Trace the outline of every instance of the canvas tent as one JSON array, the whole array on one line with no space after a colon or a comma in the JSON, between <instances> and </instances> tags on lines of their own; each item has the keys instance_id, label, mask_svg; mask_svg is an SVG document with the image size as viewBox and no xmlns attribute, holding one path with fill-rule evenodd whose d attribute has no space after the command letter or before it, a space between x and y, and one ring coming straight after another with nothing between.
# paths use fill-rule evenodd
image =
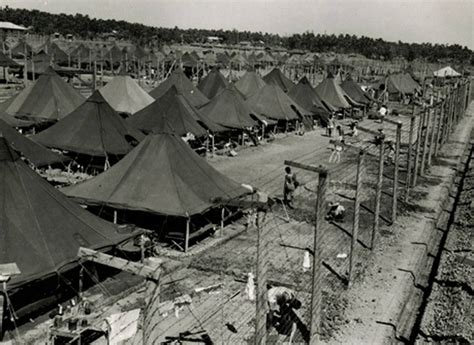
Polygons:
<instances>
[{"instance_id":1,"label":"canvas tent","mask_svg":"<svg viewBox=\"0 0 474 345\"><path fill-rule=\"evenodd\" d=\"M336 82L333 76L330 74L314 89L317 93L324 102L337 109L343 109L350 108L351 106L356 104L356 102L350 98L344 90Z\"/></svg>"},{"instance_id":2,"label":"canvas tent","mask_svg":"<svg viewBox=\"0 0 474 345\"><path fill-rule=\"evenodd\" d=\"M388 76L385 81L385 86L386 90L390 96L396 95L401 96L414 94L417 90L421 89L420 85L414 80L409 73L399 73L401 74L396 74Z\"/></svg>"},{"instance_id":3,"label":"canvas tent","mask_svg":"<svg viewBox=\"0 0 474 345\"><path fill-rule=\"evenodd\" d=\"M147 134L155 130L161 131L168 125L172 128L177 135L185 135L191 133L198 137L206 135L207 133L206 127L213 131L218 131L223 129L209 119L201 112L191 105L183 95L179 94L176 88L173 85L163 96L131 117L126 120L129 125L133 127L141 130Z\"/></svg>"},{"instance_id":4,"label":"canvas tent","mask_svg":"<svg viewBox=\"0 0 474 345\"><path fill-rule=\"evenodd\" d=\"M247 103L251 109L259 112L259 114L274 120L294 120L306 115L310 115L310 111L304 109L300 106L286 94L276 85L266 85L260 89L252 96L247 101Z\"/></svg>"},{"instance_id":5,"label":"canvas tent","mask_svg":"<svg viewBox=\"0 0 474 345\"><path fill-rule=\"evenodd\" d=\"M374 101L370 95L368 94L349 76L347 79L342 82L341 86L342 88L349 96L352 99L361 104L367 105L373 102Z\"/></svg>"},{"instance_id":6,"label":"canvas tent","mask_svg":"<svg viewBox=\"0 0 474 345\"><path fill-rule=\"evenodd\" d=\"M77 265L78 259L77 254L79 246L84 246L98 250L105 250L130 238L130 234L119 234L114 225L94 216L66 197L38 175L23 162L5 139L0 135L0 189L2 197L0 199L0 217L2 224L0 247L0 263L16 263L21 271L21 275L13 276L8 283L8 289L12 291L27 283L63 272Z\"/></svg>"},{"instance_id":7,"label":"canvas tent","mask_svg":"<svg viewBox=\"0 0 474 345\"><path fill-rule=\"evenodd\" d=\"M4 53L0 51L0 67L18 67L21 66L5 54Z\"/></svg>"},{"instance_id":8,"label":"canvas tent","mask_svg":"<svg viewBox=\"0 0 474 345\"><path fill-rule=\"evenodd\" d=\"M176 69L167 79L150 92L150 95L156 99L161 97L173 86L175 86L178 92L184 96L194 107L199 107L205 104L209 101L207 97L203 95L199 89L195 87L191 81L187 78L181 69Z\"/></svg>"},{"instance_id":9,"label":"canvas tent","mask_svg":"<svg viewBox=\"0 0 474 345\"><path fill-rule=\"evenodd\" d=\"M279 87L286 93L295 85L292 81L283 74L280 69L276 68L273 69L273 70L263 77L263 80L268 84L273 84L278 86Z\"/></svg>"},{"instance_id":10,"label":"canvas tent","mask_svg":"<svg viewBox=\"0 0 474 345\"><path fill-rule=\"evenodd\" d=\"M248 71L234 84L236 88L246 99L253 95L260 89L266 85L262 78L261 78L253 71Z\"/></svg>"},{"instance_id":11,"label":"canvas tent","mask_svg":"<svg viewBox=\"0 0 474 345\"><path fill-rule=\"evenodd\" d=\"M29 120L37 123L42 122L56 121L62 119L85 101L81 94L59 77L50 66L47 71L37 80L28 86L19 93L0 105L0 109L11 115L21 119Z\"/></svg>"},{"instance_id":12,"label":"canvas tent","mask_svg":"<svg viewBox=\"0 0 474 345\"><path fill-rule=\"evenodd\" d=\"M237 183L219 172L198 155L179 137L170 133L149 134L135 149L108 170L92 179L70 187L63 189L65 194L83 203L91 205L104 205L112 208L139 211L155 214L182 217L190 217L204 212L215 206L213 200L220 199L234 199L249 192Z\"/></svg>"},{"instance_id":13,"label":"canvas tent","mask_svg":"<svg viewBox=\"0 0 474 345\"><path fill-rule=\"evenodd\" d=\"M33 139L44 146L50 147L96 157L107 157L107 155L125 155L133 148L136 143L143 139L144 135L141 132L127 124L123 118L116 112L111 107L106 101L97 89L82 105L56 124L34 136Z\"/></svg>"},{"instance_id":14,"label":"canvas tent","mask_svg":"<svg viewBox=\"0 0 474 345\"><path fill-rule=\"evenodd\" d=\"M214 68L208 75L201 80L197 87L208 99L212 99L215 96L221 91L225 89L229 86L229 82L225 78L219 71L217 68Z\"/></svg>"},{"instance_id":15,"label":"canvas tent","mask_svg":"<svg viewBox=\"0 0 474 345\"><path fill-rule=\"evenodd\" d=\"M236 129L242 129L256 125L256 123L250 116L254 113L241 96L236 89L232 87L228 87L216 96L206 105L201 109L211 120L225 127Z\"/></svg>"},{"instance_id":16,"label":"canvas tent","mask_svg":"<svg viewBox=\"0 0 474 345\"><path fill-rule=\"evenodd\" d=\"M461 75L461 74L454 70L451 66L447 66L447 67L442 68L434 72L433 71L434 76L439 78L448 77L460 77Z\"/></svg>"},{"instance_id":17,"label":"canvas tent","mask_svg":"<svg viewBox=\"0 0 474 345\"><path fill-rule=\"evenodd\" d=\"M53 152L25 136L9 126L7 123L0 119L0 131L3 135L5 141L6 140L12 149L27 159L37 167L52 165L58 163L63 163L69 161L69 158L57 153Z\"/></svg>"},{"instance_id":18,"label":"canvas tent","mask_svg":"<svg viewBox=\"0 0 474 345\"><path fill-rule=\"evenodd\" d=\"M133 114L154 102L154 99L144 90L128 75L117 75L110 82L100 89L100 92L104 98L114 110L120 113Z\"/></svg>"},{"instance_id":19,"label":"canvas tent","mask_svg":"<svg viewBox=\"0 0 474 345\"><path fill-rule=\"evenodd\" d=\"M24 127L29 127L31 126L35 123L31 121L21 120L16 118L2 110L0 110L0 120L4 121L6 123L11 127L15 127L19 128Z\"/></svg>"}]
</instances>

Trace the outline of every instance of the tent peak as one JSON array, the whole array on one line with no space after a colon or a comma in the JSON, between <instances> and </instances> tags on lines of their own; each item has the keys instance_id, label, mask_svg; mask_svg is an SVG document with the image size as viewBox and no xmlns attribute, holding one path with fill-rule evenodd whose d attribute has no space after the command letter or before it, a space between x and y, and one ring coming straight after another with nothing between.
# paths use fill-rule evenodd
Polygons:
<instances>
[{"instance_id":1,"label":"tent peak","mask_svg":"<svg viewBox=\"0 0 474 345\"><path fill-rule=\"evenodd\" d=\"M16 161L19 157L19 155L12 149L1 131L0 132L0 161Z\"/></svg>"}]
</instances>

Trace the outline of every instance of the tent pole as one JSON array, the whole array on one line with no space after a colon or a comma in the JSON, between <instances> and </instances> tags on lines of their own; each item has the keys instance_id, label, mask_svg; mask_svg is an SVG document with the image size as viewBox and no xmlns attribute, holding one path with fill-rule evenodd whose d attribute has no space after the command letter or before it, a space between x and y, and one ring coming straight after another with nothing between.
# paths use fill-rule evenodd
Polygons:
<instances>
[{"instance_id":1,"label":"tent pole","mask_svg":"<svg viewBox=\"0 0 474 345\"><path fill-rule=\"evenodd\" d=\"M221 214L221 222L220 226L221 230L220 235L223 236L224 234L224 223L225 213L225 209L226 208L222 207Z\"/></svg>"},{"instance_id":2,"label":"tent pole","mask_svg":"<svg viewBox=\"0 0 474 345\"><path fill-rule=\"evenodd\" d=\"M189 247L189 243L190 229L190 218L188 217L186 221L186 227L185 242L185 246L184 251L187 252Z\"/></svg>"},{"instance_id":3,"label":"tent pole","mask_svg":"<svg viewBox=\"0 0 474 345\"><path fill-rule=\"evenodd\" d=\"M117 217L118 219L117 214L117 210L114 210L113 213L113 223L116 224L117 224Z\"/></svg>"}]
</instances>

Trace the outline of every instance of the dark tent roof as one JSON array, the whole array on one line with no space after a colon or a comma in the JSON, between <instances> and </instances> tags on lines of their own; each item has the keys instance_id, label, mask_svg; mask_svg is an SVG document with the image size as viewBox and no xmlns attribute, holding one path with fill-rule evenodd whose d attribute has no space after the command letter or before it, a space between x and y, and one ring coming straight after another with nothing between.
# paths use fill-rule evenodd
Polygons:
<instances>
[{"instance_id":1,"label":"dark tent roof","mask_svg":"<svg viewBox=\"0 0 474 345\"><path fill-rule=\"evenodd\" d=\"M238 91L246 98L248 98L256 93L260 89L266 85L265 81L261 78L253 71L247 71L242 78L241 78L234 84Z\"/></svg>"},{"instance_id":2,"label":"dark tent roof","mask_svg":"<svg viewBox=\"0 0 474 345\"><path fill-rule=\"evenodd\" d=\"M184 67L193 68L198 66L199 60L193 55L186 52L186 53L183 54L181 58L181 62L183 66Z\"/></svg>"},{"instance_id":3,"label":"dark tent roof","mask_svg":"<svg viewBox=\"0 0 474 345\"><path fill-rule=\"evenodd\" d=\"M0 136L0 204L1 231L0 236L0 263L7 263L15 262L21 271L20 275L12 277L8 284L10 290L17 288L23 284L34 281L70 268L78 261L77 253L80 246L101 250L107 249L131 237L130 235L118 234L115 226L89 213L57 190L28 167L11 148L7 142Z\"/></svg>"},{"instance_id":4,"label":"dark tent roof","mask_svg":"<svg viewBox=\"0 0 474 345\"><path fill-rule=\"evenodd\" d=\"M312 113L300 106L286 94L276 85L266 85L260 89L252 96L247 100L247 104L253 109L257 111L262 115L271 119L280 120L291 120L299 118L295 110L299 112L301 116L308 115Z\"/></svg>"},{"instance_id":5,"label":"dark tent roof","mask_svg":"<svg viewBox=\"0 0 474 345\"><path fill-rule=\"evenodd\" d=\"M16 118L8 114L4 111L0 109L0 120L4 121L6 123L11 127L29 127L34 124L34 123L30 121L22 120Z\"/></svg>"},{"instance_id":6,"label":"dark tent roof","mask_svg":"<svg viewBox=\"0 0 474 345\"><path fill-rule=\"evenodd\" d=\"M70 54L71 58L71 61L75 62L79 62L79 60L83 63L88 62L90 58L92 60L94 57L90 48L89 48L83 44L81 44L73 50Z\"/></svg>"},{"instance_id":7,"label":"dark tent roof","mask_svg":"<svg viewBox=\"0 0 474 345\"><path fill-rule=\"evenodd\" d=\"M0 51L0 67L18 67L21 66L5 54L4 53Z\"/></svg>"},{"instance_id":8,"label":"dark tent roof","mask_svg":"<svg viewBox=\"0 0 474 345\"><path fill-rule=\"evenodd\" d=\"M48 68L48 70L35 81L19 93L0 105L0 109L13 116L26 119L37 122L46 121L55 121L64 117L75 109L85 101L81 94L57 75L52 68Z\"/></svg>"},{"instance_id":9,"label":"dark tent roof","mask_svg":"<svg viewBox=\"0 0 474 345\"><path fill-rule=\"evenodd\" d=\"M151 96L137 84L137 82L127 75L117 75L109 83L100 89L100 91L105 100L109 103L112 108L118 112L133 114L154 102L155 99Z\"/></svg>"},{"instance_id":10,"label":"dark tent roof","mask_svg":"<svg viewBox=\"0 0 474 345\"><path fill-rule=\"evenodd\" d=\"M196 88L193 84L185 75L181 69L176 69L167 79L150 92L150 95L156 99L160 98L168 91L170 87L174 85L180 94L181 94L194 106L199 107L205 104L209 101L201 92L198 88Z\"/></svg>"},{"instance_id":11,"label":"dark tent roof","mask_svg":"<svg viewBox=\"0 0 474 345\"><path fill-rule=\"evenodd\" d=\"M47 73L52 66L57 67L52 60L52 57L46 53L42 52L32 57L32 60L28 60L27 63L27 70L29 73L42 74Z\"/></svg>"},{"instance_id":12,"label":"dark tent roof","mask_svg":"<svg viewBox=\"0 0 474 345\"><path fill-rule=\"evenodd\" d=\"M47 53L52 56L54 62L58 64L67 64L69 61L69 57L67 53L63 50L55 43L53 42L48 48Z\"/></svg>"},{"instance_id":13,"label":"dark tent roof","mask_svg":"<svg viewBox=\"0 0 474 345\"><path fill-rule=\"evenodd\" d=\"M142 211L165 215L186 217L205 212L214 206L213 200L220 198L225 199L233 199L245 194L247 190L234 181L219 172L197 154L178 136L169 133L149 134L142 143L120 161L109 169L92 179L64 189L65 194L87 204L96 205L105 205L115 208Z\"/></svg>"},{"instance_id":14,"label":"dark tent roof","mask_svg":"<svg viewBox=\"0 0 474 345\"><path fill-rule=\"evenodd\" d=\"M53 152L25 136L9 126L7 123L0 119L0 132L13 150L17 152L38 167L50 165L71 160L67 157Z\"/></svg>"},{"instance_id":15,"label":"dark tent roof","mask_svg":"<svg viewBox=\"0 0 474 345\"><path fill-rule=\"evenodd\" d=\"M364 104L369 104L374 101L373 100L370 95L369 95L363 90L362 89L359 84L354 81L351 77L347 77L345 81L342 82L341 86L344 91L354 100L359 103Z\"/></svg>"},{"instance_id":16,"label":"dark tent roof","mask_svg":"<svg viewBox=\"0 0 474 345\"><path fill-rule=\"evenodd\" d=\"M281 88L284 92L288 92L295 84L281 72L281 70L277 68L274 68L273 70L263 77L263 80L268 84L272 84L276 85Z\"/></svg>"},{"instance_id":17,"label":"dark tent roof","mask_svg":"<svg viewBox=\"0 0 474 345\"><path fill-rule=\"evenodd\" d=\"M292 87L288 93L288 97L289 96L302 107L312 112L316 112L315 111L328 113L334 110L330 105L324 103L314 89L307 78L303 77L296 85Z\"/></svg>"},{"instance_id":18,"label":"dark tent roof","mask_svg":"<svg viewBox=\"0 0 474 345\"><path fill-rule=\"evenodd\" d=\"M173 85L163 96L131 117L127 118L126 122L130 125L147 133L151 132L154 130L161 131L168 125L172 128L175 133L179 135L184 135L187 133L192 133L196 136L202 136L207 134L205 127L210 123L211 127L215 130L210 120L206 118L181 95ZM219 126L215 125L219 131Z\"/></svg>"},{"instance_id":19,"label":"dark tent roof","mask_svg":"<svg viewBox=\"0 0 474 345\"><path fill-rule=\"evenodd\" d=\"M323 101L327 103L333 107L338 109L341 108L351 108L351 103L355 103L336 82L333 76L330 73L327 78L322 81L315 89L315 90Z\"/></svg>"},{"instance_id":20,"label":"dark tent roof","mask_svg":"<svg viewBox=\"0 0 474 345\"><path fill-rule=\"evenodd\" d=\"M105 61L106 61L110 63L121 63L124 58L124 54L116 44L114 44L107 52L103 53L104 62Z\"/></svg>"},{"instance_id":21,"label":"dark tent roof","mask_svg":"<svg viewBox=\"0 0 474 345\"><path fill-rule=\"evenodd\" d=\"M104 152L115 155L124 155L130 151L133 147L133 141L139 141L143 139L144 135L139 131L129 125L111 107L105 100L98 89L79 107L59 122L43 131L33 137L34 140L46 146L88 155L93 156L105 156Z\"/></svg>"},{"instance_id":22,"label":"dark tent roof","mask_svg":"<svg viewBox=\"0 0 474 345\"><path fill-rule=\"evenodd\" d=\"M420 89L420 85L415 81L413 79L409 73L405 73L401 74L397 74L388 76L385 81L386 85L386 89L387 89L389 93L411 94L415 93L415 91Z\"/></svg>"},{"instance_id":23,"label":"dark tent roof","mask_svg":"<svg viewBox=\"0 0 474 345\"><path fill-rule=\"evenodd\" d=\"M32 56L31 55L33 51L32 47L24 41L22 39L18 44L11 49L11 52L12 56L17 57L19 56L24 57L25 53L25 51L28 56Z\"/></svg>"},{"instance_id":24,"label":"dark tent roof","mask_svg":"<svg viewBox=\"0 0 474 345\"><path fill-rule=\"evenodd\" d=\"M232 87L228 87L215 96L210 102L201 109L210 119L219 124L226 127L240 129L247 127L253 126L257 123L249 116L254 113L241 96L236 89Z\"/></svg>"},{"instance_id":25,"label":"dark tent roof","mask_svg":"<svg viewBox=\"0 0 474 345\"><path fill-rule=\"evenodd\" d=\"M217 68L214 68L206 77L201 80L197 87L207 98L211 99L215 96L221 91L229 86L229 82L225 78L219 71Z\"/></svg>"}]
</instances>

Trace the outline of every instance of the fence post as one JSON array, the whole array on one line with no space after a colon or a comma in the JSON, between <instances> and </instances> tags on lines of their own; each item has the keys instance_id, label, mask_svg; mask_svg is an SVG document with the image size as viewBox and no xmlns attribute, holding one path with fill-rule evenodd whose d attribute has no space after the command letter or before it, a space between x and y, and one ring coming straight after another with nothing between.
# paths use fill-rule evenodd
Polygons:
<instances>
[{"instance_id":1,"label":"fence post","mask_svg":"<svg viewBox=\"0 0 474 345\"><path fill-rule=\"evenodd\" d=\"M415 110L413 110L413 114L410 118L410 124L409 135L408 146L407 161L406 186L405 201L407 202L409 198L409 194L411 185L412 169L412 151L413 151L412 147L414 131L415 121L415 115L414 117ZM412 108L415 109L415 106Z\"/></svg>"},{"instance_id":2,"label":"fence post","mask_svg":"<svg viewBox=\"0 0 474 345\"><path fill-rule=\"evenodd\" d=\"M362 178L364 166L364 151L360 149L358 160L356 180L356 188L354 206L353 226L351 243L350 252L349 270L348 279L348 286L350 287L352 284L354 267L355 259L355 253L358 236L359 224L360 202L360 196L362 184Z\"/></svg>"},{"instance_id":3,"label":"fence post","mask_svg":"<svg viewBox=\"0 0 474 345\"><path fill-rule=\"evenodd\" d=\"M424 176L425 173L426 163L428 144L429 133L430 117L430 108L428 108L425 113L425 119L423 129L424 129L423 144L423 145L420 168L420 176Z\"/></svg>"},{"instance_id":4,"label":"fence post","mask_svg":"<svg viewBox=\"0 0 474 345\"><path fill-rule=\"evenodd\" d=\"M373 250L379 230L380 207L381 201L381 197L383 185L384 156L384 147L385 143L384 140L385 138L383 134L381 137L381 142L379 148L379 157L378 178L376 188L376 192L374 212L374 219L372 232L371 237L371 250Z\"/></svg>"},{"instance_id":5,"label":"fence post","mask_svg":"<svg viewBox=\"0 0 474 345\"><path fill-rule=\"evenodd\" d=\"M449 104L447 124L446 143L449 139L449 137L451 133L452 121L453 117L453 113L454 95L454 91L453 93L450 89L450 95L449 100L450 100Z\"/></svg>"},{"instance_id":6,"label":"fence post","mask_svg":"<svg viewBox=\"0 0 474 345\"><path fill-rule=\"evenodd\" d=\"M441 130L443 125L444 117L444 108L445 102L444 100L440 103L439 108L439 114L438 125L436 133L436 138L434 148L434 154L437 158L439 149L441 137Z\"/></svg>"},{"instance_id":7,"label":"fence post","mask_svg":"<svg viewBox=\"0 0 474 345\"><path fill-rule=\"evenodd\" d=\"M266 254L268 237L266 233L265 228L263 225L266 213L260 206L257 210L257 218L256 222L257 228L257 262L256 277L257 281L256 308L255 337L255 345L266 345L267 331L266 323L268 310L267 299L267 261ZM268 201L268 196L263 193L258 193L258 201L264 203Z\"/></svg>"},{"instance_id":8,"label":"fence post","mask_svg":"<svg viewBox=\"0 0 474 345\"><path fill-rule=\"evenodd\" d=\"M310 345L314 345L318 343L321 323L321 310L322 290L322 286L321 282L322 278L322 269L321 271L322 261L321 253L322 251L322 241L323 235L322 233L324 221L324 206L326 199L326 191L328 176L328 171L319 172L317 197L315 207L314 242L313 271L312 287L311 308L310 336L309 343Z\"/></svg>"},{"instance_id":9,"label":"fence post","mask_svg":"<svg viewBox=\"0 0 474 345\"><path fill-rule=\"evenodd\" d=\"M397 123L396 135L395 152L394 166L393 187L392 212L392 223L395 223L397 216L398 189L398 181L399 165L401 137L402 122Z\"/></svg>"},{"instance_id":10,"label":"fence post","mask_svg":"<svg viewBox=\"0 0 474 345\"><path fill-rule=\"evenodd\" d=\"M424 110L423 110L419 117L418 126L417 140L415 153L415 157L412 182L412 187L416 186L417 182L418 175L419 169L419 165L421 146L422 136L423 132L424 118Z\"/></svg>"},{"instance_id":11,"label":"fence post","mask_svg":"<svg viewBox=\"0 0 474 345\"><path fill-rule=\"evenodd\" d=\"M434 145L436 124L437 118L437 102L435 106L432 107L431 123L429 135L429 147L427 161L427 167L429 168L431 167L433 151L434 151Z\"/></svg>"}]
</instances>

